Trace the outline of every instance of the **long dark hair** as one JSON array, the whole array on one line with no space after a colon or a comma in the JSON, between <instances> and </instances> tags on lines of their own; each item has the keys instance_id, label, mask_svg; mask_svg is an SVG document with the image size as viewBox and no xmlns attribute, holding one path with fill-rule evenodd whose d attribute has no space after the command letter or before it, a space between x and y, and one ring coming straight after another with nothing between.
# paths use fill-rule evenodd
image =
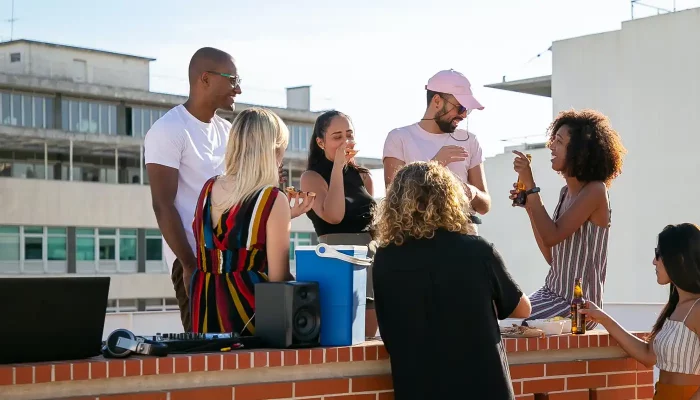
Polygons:
<instances>
[{"instance_id":1,"label":"long dark hair","mask_svg":"<svg viewBox=\"0 0 700 400\"><path fill-rule=\"evenodd\" d=\"M690 223L682 223L682 224L666 226L658 236L658 243L656 253L663 263L671 282L668 302L663 309L653 327L648 339L654 338L662 328L665 322L675 310L679 301L678 289L695 294L700 294L700 229L697 225Z\"/></svg>"},{"instance_id":2,"label":"long dark hair","mask_svg":"<svg viewBox=\"0 0 700 400\"><path fill-rule=\"evenodd\" d=\"M323 139L332 120L336 117L343 117L351 121L350 117L339 111L335 110L331 110L325 112L318 117L315 123L309 146L309 154L308 158L307 169L310 169L322 161L326 157L324 151L319 146L316 139ZM355 160L350 160L348 166L355 169L361 173L369 173L369 170L356 164Z\"/></svg>"}]
</instances>

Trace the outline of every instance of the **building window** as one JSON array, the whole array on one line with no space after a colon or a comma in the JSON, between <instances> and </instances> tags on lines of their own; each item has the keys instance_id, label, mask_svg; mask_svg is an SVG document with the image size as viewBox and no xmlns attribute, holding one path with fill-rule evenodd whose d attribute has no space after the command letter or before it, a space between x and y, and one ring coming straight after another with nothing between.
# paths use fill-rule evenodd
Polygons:
<instances>
[{"instance_id":1,"label":"building window","mask_svg":"<svg viewBox=\"0 0 700 400\"><path fill-rule=\"evenodd\" d=\"M53 116L54 110L54 98L29 94L25 94L12 92L0 92L0 120L3 125L7 125L46 129L54 128L54 120Z\"/></svg>"},{"instance_id":2,"label":"building window","mask_svg":"<svg viewBox=\"0 0 700 400\"><path fill-rule=\"evenodd\" d=\"M307 152L309 148L312 135L313 131L313 126L307 125L303 125L289 124L288 126L290 134L289 141L289 150L296 151Z\"/></svg>"},{"instance_id":3,"label":"building window","mask_svg":"<svg viewBox=\"0 0 700 400\"><path fill-rule=\"evenodd\" d=\"M21 60L21 53L17 52L12 52L14 53L10 53L10 61L11 63L20 62Z\"/></svg>"},{"instance_id":4,"label":"building window","mask_svg":"<svg viewBox=\"0 0 700 400\"><path fill-rule=\"evenodd\" d=\"M95 230L91 228L76 228L76 261L95 261Z\"/></svg>"},{"instance_id":5,"label":"building window","mask_svg":"<svg viewBox=\"0 0 700 400\"><path fill-rule=\"evenodd\" d=\"M135 261L137 256L136 254L137 240L137 229L119 229L119 247L120 261Z\"/></svg>"},{"instance_id":6,"label":"building window","mask_svg":"<svg viewBox=\"0 0 700 400\"><path fill-rule=\"evenodd\" d=\"M65 261L67 258L67 249L66 228L47 227L47 260L52 261Z\"/></svg>"},{"instance_id":7,"label":"building window","mask_svg":"<svg viewBox=\"0 0 700 400\"><path fill-rule=\"evenodd\" d=\"M117 116L116 105L107 103L91 102L83 100L67 99L62 99L61 105L62 119L62 129L68 131L97 134L97 133L113 135L117 134Z\"/></svg>"},{"instance_id":8,"label":"building window","mask_svg":"<svg viewBox=\"0 0 700 400\"><path fill-rule=\"evenodd\" d=\"M106 313L127 312L137 312L137 299L109 299L107 306Z\"/></svg>"},{"instance_id":9,"label":"building window","mask_svg":"<svg viewBox=\"0 0 700 400\"><path fill-rule=\"evenodd\" d=\"M290 251L289 255L291 261L295 260L295 248L298 246L308 246L312 245L311 232L291 232L290 235Z\"/></svg>"},{"instance_id":10,"label":"building window","mask_svg":"<svg viewBox=\"0 0 700 400\"><path fill-rule=\"evenodd\" d=\"M131 107L131 130L127 129L127 134L136 137L144 137L153 124L169 110L162 109L139 107Z\"/></svg>"},{"instance_id":11,"label":"building window","mask_svg":"<svg viewBox=\"0 0 700 400\"><path fill-rule=\"evenodd\" d=\"M99 255L99 260L109 260L113 261L116 260L116 229L109 229L100 228L98 231Z\"/></svg>"},{"instance_id":12,"label":"building window","mask_svg":"<svg viewBox=\"0 0 700 400\"><path fill-rule=\"evenodd\" d=\"M0 226L0 261L13 261L18 262L20 259L20 241L19 226Z\"/></svg>"},{"instance_id":13,"label":"building window","mask_svg":"<svg viewBox=\"0 0 700 400\"><path fill-rule=\"evenodd\" d=\"M23 227L24 235L24 260L43 260L43 233L44 227L28 226Z\"/></svg>"},{"instance_id":14,"label":"building window","mask_svg":"<svg viewBox=\"0 0 700 400\"><path fill-rule=\"evenodd\" d=\"M146 261L162 261L162 237L160 231L157 229L147 229L146 232Z\"/></svg>"}]
</instances>

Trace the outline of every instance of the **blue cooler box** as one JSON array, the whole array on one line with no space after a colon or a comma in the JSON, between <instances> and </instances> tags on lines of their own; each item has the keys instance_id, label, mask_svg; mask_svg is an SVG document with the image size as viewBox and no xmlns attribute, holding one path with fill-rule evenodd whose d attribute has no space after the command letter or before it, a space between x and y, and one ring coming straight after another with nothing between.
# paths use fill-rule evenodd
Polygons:
<instances>
[{"instance_id":1,"label":"blue cooler box","mask_svg":"<svg viewBox=\"0 0 700 400\"><path fill-rule=\"evenodd\" d=\"M318 282L321 307L321 334L320 341L322 346L348 346L365 342L365 319L367 268L372 261L366 258L367 252L367 246L352 246L319 244L318 246L299 246L295 248L296 270L296 281Z\"/></svg>"}]
</instances>

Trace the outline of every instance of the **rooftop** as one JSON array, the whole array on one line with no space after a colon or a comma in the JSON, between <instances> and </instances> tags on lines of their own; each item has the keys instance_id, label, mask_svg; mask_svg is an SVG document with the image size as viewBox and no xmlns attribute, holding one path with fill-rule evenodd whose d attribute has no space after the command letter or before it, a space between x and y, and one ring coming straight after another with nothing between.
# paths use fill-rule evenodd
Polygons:
<instances>
[{"instance_id":1,"label":"rooftop","mask_svg":"<svg viewBox=\"0 0 700 400\"><path fill-rule=\"evenodd\" d=\"M551 87L552 89L551 75L536 77L510 81L504 81L497 83L484 85L485 87L521 93L547 97L551 98Z\"/></svg>"},{"instance_id":2,"label":"rooftop","mask_svg":"<svg viewBox=\"0 0 700 400\"><path fill-rule=\"evenodd\" d=\"M60 48L80 51L107 54L116 56L127 57L150 61L155 61L155 58L146 57L128 54L88 48L45 42L26 39L19 39L15 40L0 42L0 47L5 46L24 43L25 44L32 44L45 46L50 47Z\"/></svg>"}]
</instances>

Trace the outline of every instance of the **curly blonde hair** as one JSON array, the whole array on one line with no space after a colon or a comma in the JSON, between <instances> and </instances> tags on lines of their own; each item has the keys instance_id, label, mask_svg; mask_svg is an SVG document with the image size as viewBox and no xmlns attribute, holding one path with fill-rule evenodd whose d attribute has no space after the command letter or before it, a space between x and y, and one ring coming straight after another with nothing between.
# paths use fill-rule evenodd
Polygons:
<instances>
[{"instance_id":1,"label":"curly blonde hair","mask_svg":"<svg viewBox=\"0 0 700 400\"><path fill-rule=\"evenodd\" d=\"M396 174L377 210L375 231L378 244L383 247L393 243L401 246L408 237L419 239L433 237L436 230L442 228L452 232L458 232L466 234L475 234L475 229L469 217L468 212L470 203L459 180L446 168L432 162L414 162L404 166Z\"/></svg>"}]
</instances>

